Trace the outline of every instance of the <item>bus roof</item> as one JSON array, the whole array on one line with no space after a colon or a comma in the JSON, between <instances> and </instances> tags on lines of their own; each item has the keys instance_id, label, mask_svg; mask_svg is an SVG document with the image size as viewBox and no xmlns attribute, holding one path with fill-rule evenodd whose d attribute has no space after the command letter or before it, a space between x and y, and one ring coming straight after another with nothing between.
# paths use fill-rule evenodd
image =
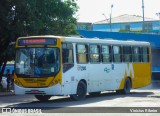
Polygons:
<instances>
[{"instance_id":1,"label":"bus roof","mask_svg":"<svg viewBox=\"0 0 160 116\"><path fill-rule=\"evenodd\" d=\"M47 37L52 38L58 38L62 40L64 42L80 43L86 43L101 44L105 44L120 45L131 45L142 46L142 45L146 46L150 46L150 43L148 42L143 41L127 40L128 41L120 40L115 40L111 38L99 39L101 38L89 38L73 37L59 36L49 35L45 35L43 36L35 36L21 37L18 39L29 38L37 38L42 37L46 38L44 37L49 38Z\"/></svg>"},{"instance_id":2,"label":"bus roof","mask_svg":"<svg viewBox=\"0 0 160 116\"><path fill-rule=\"evenodd\" d=\"M150 46L150 43L149 42L139 41L130 40L126 41L120 40L114 40L111 38L102 39L96 38L77 38L65 37L63 41L65 42L69 42L82 43L86 43L101 44L105 44L120 45L133 45L142 46L142 45L146 46Z\"/></svg>"}]
</instances>

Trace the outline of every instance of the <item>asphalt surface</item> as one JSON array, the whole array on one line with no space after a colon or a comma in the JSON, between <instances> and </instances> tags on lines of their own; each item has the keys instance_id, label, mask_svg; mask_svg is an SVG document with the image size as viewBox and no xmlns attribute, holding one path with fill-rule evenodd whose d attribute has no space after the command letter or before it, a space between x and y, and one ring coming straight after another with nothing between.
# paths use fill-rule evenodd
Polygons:
<instances>
[{"instance_id":1,"label":"asphalt surface","mask_svg":"<svg viewBox=\"0 0 160 116\"><path fill-rule=\"evenodd\" d=\"M16 95L15 96L13 92L10 92L6 95L1 95L0 98L0 108L13 108L28 109L37 109L37 111L42 110L43 113L132 113L132 111L137 110L138 107L140 111L146 110L143 108L148 108L149 111L154 111L151 113L160 113L160 81L153 81L149 86L137 89L133 89L129 95L125 95L117 94L113 91L109 91L105 92L98 96L93 96L87 95L87 99L80 101L74 101L69 98L69 96L54 96L47 102L40 102L32 95Z\"/></svg>"}]
</instances>

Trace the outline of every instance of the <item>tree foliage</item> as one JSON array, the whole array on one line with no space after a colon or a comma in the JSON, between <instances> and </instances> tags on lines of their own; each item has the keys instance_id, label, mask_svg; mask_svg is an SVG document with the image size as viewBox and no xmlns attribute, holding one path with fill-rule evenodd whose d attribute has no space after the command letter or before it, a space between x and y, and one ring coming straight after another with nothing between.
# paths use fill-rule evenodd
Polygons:
<instances>
[{"instance_id":1,"label":"tree foliage","mask_svg":"<svg viewBox=\"0 0 160 116\"><path fill-rule=\"evenodd\" d=\"M75 27L76 23L76 19L73 16L77 10L77 6L74 0L63 0L65 1L59 0L0 0L0 44L1 42L0 51L0 66L6 62L7 60L11 60L15 57L10 53L14 53L14 49L10 48L13 46L9 46L9 43L15 41L17 37L23 36L36 35L67 35L76 34L76 30ZM1 71L0 80L3 73L2 69L1 67Z\"/></svg>"}]
</instances>

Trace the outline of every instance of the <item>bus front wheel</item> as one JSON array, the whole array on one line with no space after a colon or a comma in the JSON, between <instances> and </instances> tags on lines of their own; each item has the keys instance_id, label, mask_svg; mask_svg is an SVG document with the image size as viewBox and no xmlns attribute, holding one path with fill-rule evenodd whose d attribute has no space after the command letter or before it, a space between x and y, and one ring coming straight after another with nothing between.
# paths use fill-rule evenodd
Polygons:
<instances>
[{"instance_id":1,"label":"bus front wheel","mask_svg":"<svg viewBox=\"0 0 160 116\"><path fill-rule=\"evenodd\" d=\"M39 100L40 101L44 102L49 100L51 97L50 95L35 95L35 98Z\"/></svg>"},{"instance_id":2,"label":"bus front wheel","mask_svg":"<svg viewBox=\"0 0 160 116\"><path fill-rule=\"evenodd\" d=\"M85 99L87 91L87 87L85 83L82 81L80 81L77 87L77 93L73 95L70 95L70 98L77 101Z\"/></svg>"}]
</instances>

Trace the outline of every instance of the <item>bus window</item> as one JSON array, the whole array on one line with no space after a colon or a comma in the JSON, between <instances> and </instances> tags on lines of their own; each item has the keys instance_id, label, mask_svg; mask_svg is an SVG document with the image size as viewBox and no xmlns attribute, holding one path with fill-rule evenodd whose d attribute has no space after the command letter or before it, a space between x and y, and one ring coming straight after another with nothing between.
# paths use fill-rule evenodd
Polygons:
<instances>
[{"instance_id":1,"label":"bus window","mask_svg":"<svg viewBox=\"0 0 160 116\"><path fill-rule=\"evenodd\" d=\"M124 46L123 49L123 62L132 62L132 56L131 47L129 46Z\"/></svg>"},{"instance_id":2,"label":"bus window","mask_svg":"<svg viewBox=\"0 0 160 116\"><path fill-rule=\"evenodd\" d=\"M102 54L102 62L105 63L112 62L111 50L111 46L104 45L103 44L101 48Z\"/></svg>"},{"instance_id":3,"label":"bus window","mask_svg":"<svg viewBox=\"0 0 160 116\"><path fill-rule=\"evenodd\" d=\"M73 48L72 44L68 43L63 43L62 48L63 48L62 51L63 59L63 63L73 63Z\"/></svg>"},{"instance_id":4,"label":"bus window","mask_svg":"<svg viewBox=\"0 0 160 116\"><path fill-rule=\"evenodd\" d=\"M135 62L141 62L140 51L140 47L133 47L132 50L132 61Z\"/></svg>"},{"instance_id":5,"label":"bus window","mask_svg":"<svg viewBox=\"0 0 160 116\"><path fill-rule=\"evenodd\" d=\"M24 48L22 49L18 49L16 52L17 57L15 71L19 76L28 76L32 77L39 76L39 77L41 76L43 77L47 75L48 76L55 75L59 72L60 66L60 62L59 53L60 53L58 48Z\"/></svg>"},{"instance_id":6,"label":"bus window","mask_svg":"<svg viewBox=\"0 0 160 116\"><path fill-rule=\"evenodd\" d=\"M88 61L88 46L83 44L77 44L77 62L80 63L87 63Z\"/></svg>"},{"instance_id":7,"label":"bus window","mask_svg":"<svg viewBox=\"0 0 160 116\"><path fill-rule=\"evenodd\" d=\"M100 52L100 47L97 45L92 45L88 46L90 47L89 51L90 50L89 54L90 52L90 61L91 63L95 63L100 62L100 54L99 56Z\"/></svg>"},{"instance_id":8,"label":"bus window","mask_svg":"<svg viewBox=\"0 0 160 116\"><path fill-rule=\"evenodd\" d=\"M142 47L142 62L149 62L149 48L147 47Z\"/></svg>"},{"instance_id":9,"label":"bus window","mask_svg":"<svg viewBox=\"0 0 160 116\"><path fill-rule=\"evenodd\" d=\"M119 46L113 46L113 58L114 62L121 62L122 61L121 56L121 47Z\"/></svg>"},{"instance_id":10,"label":"bus window","mask_svg":"<svg viewBox=\"0 0 160 116\"><path fill-rule=\"evenodd\" d=\"M63 72L65 72L74 66L73 53L73 45L70 43L62 43L62 54L63 68Z\"/></svg>"}]
</instances>

